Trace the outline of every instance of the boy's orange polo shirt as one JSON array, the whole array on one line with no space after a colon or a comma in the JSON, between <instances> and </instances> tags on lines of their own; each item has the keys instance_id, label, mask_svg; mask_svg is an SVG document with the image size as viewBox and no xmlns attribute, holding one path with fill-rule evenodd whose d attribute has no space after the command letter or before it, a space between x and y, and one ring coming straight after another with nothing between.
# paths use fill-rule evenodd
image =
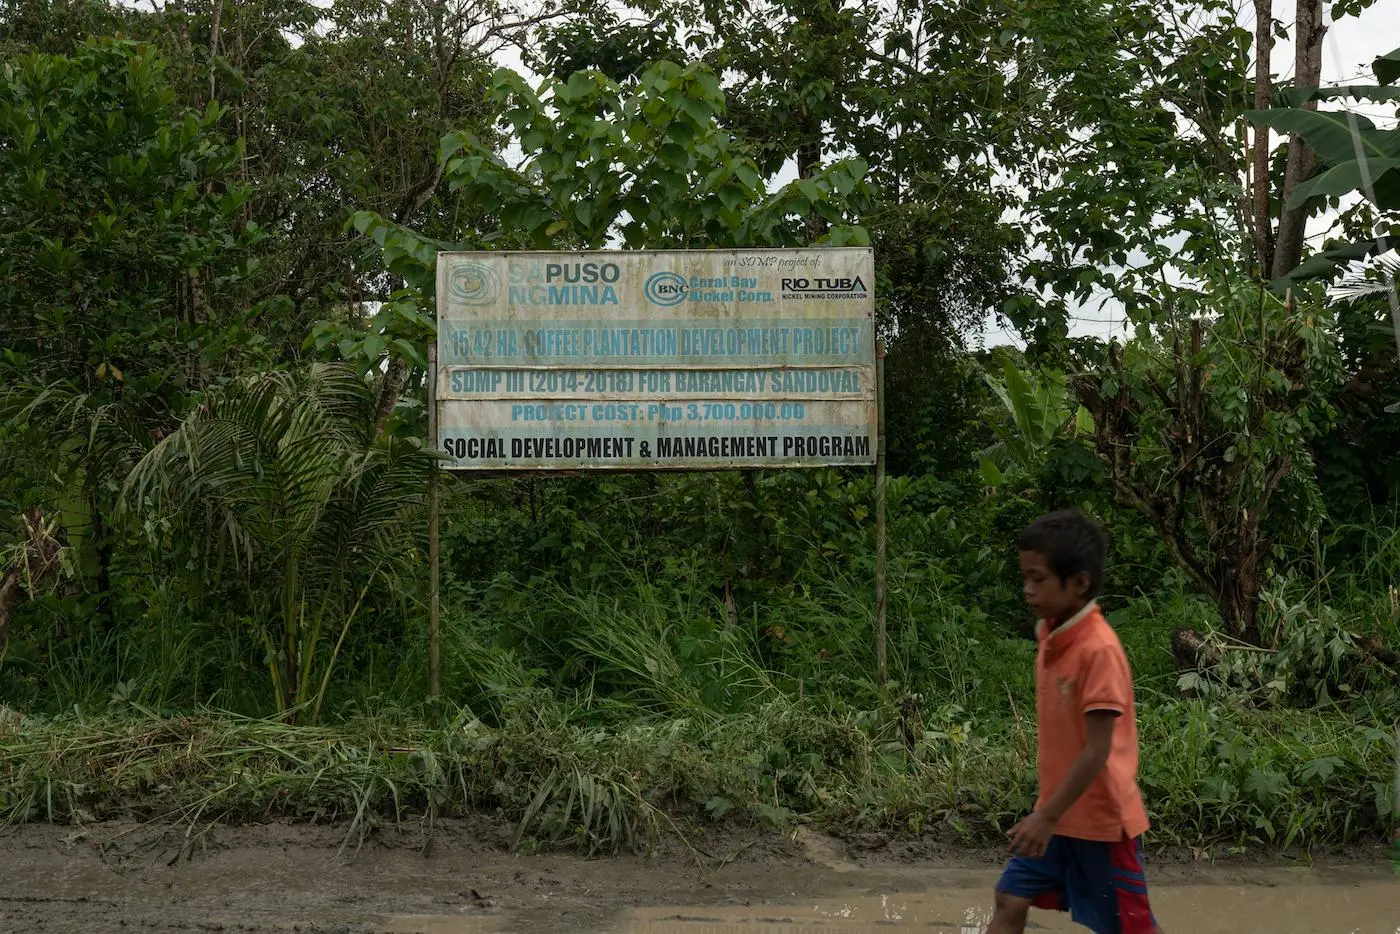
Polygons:
<instances>
[{"instance_id":1,"label":"boy's orange polo shirt","mask_svg":"<svg viewBox=\"0 0 1400 934\"><path fill-rule=\"evenodd\" d=\"M1106 764L1082 796L1067 811L1053 829L1057 835L1095 841L1113 842L1142 835L1150 826L1137 782L1138 748L1132 676L1121 642L1094 602L1054 629L1043 619L1036 628L1039 645L1036 667L1038 730L1039 809L1061 785L1086 743L1085 713L1102 709L1117 713L1111 751Z\"/></svg>"}]
</instances>

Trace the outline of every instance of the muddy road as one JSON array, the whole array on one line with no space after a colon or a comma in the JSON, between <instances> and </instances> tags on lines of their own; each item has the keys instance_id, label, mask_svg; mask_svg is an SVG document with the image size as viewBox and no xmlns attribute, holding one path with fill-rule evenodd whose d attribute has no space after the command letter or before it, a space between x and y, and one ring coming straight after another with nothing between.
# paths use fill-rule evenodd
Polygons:
<instances>
[{"instance_id":1,"label":"muddy road","mask_svg":"<svg viewBox=\"0 0 1400 934\"><path fill-rule=\"evenodd\" d=\"M104 825L86 828L26 826L0 834L0 932L91 934L110 932L301 932L305 934L866 934L981 934L1001 855L898 844L857 849L813 835L708 838L693 851L673 842L657 855L589 860L565 855L513 855L502 848L503 829L483 823L438 826L429 844L416 826L377 834L361 846L346 841L345 828L271 825L187 834L183 829ZM1168 860L1148 866L1156 914L1171 934L1305 934L1400 934L1400 884L1378 848L1335 860L1203 864ZM1033 931L1078 931L1061 915L1035 913Z\"/></svg>"}]
</instances>

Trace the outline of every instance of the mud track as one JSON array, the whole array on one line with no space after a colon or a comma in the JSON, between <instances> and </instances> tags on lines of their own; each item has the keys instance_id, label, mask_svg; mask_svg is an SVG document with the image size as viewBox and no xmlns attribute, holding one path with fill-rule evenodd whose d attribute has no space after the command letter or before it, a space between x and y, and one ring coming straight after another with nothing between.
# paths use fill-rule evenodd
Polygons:
<instances>
[{"instance_id":1,"label":"mud track","mask_svg":"<svg viewBox=\"0 0 1400 934\"><path fill-rule=\"evenodd\" d=\"M1003 854L876 838L844 842L805 833L785 836L759 830L662 843L652 854L590 859L564 854L513 855L506 847L509 829L484 820L440 823L429 837L419 824L376 833L367 840L348 838L345 826L269 825L206 829L105 824L81 828L26 825L0 833L0 932L100 934L107 932L302 932L306 934L517 934L856 934L860 932L978 934ZM1172 934L1223 932L1400 934L1400 883L1378 847L1325 858L1193 862L1190 854L1149 854L1149 877L1158 918ZM1043 931L1078 931L1062 915L1036 914L1034 924Z\"/></svg>"}]
</instances>

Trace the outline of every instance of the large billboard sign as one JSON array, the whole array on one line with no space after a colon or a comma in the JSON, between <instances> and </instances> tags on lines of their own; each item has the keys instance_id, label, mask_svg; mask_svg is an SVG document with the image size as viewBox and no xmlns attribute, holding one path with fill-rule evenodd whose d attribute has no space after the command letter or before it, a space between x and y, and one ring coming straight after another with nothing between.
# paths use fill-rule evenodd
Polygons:
<instances>
[{"instance_id":1,"label":"large billboard sign","mask_svg":"<svg viewBox=\"0 0 1400 934\"><path fill-rule=\"evenodd\" d=\"M776 468L874 464L877 439L873 253L864 247L781 250L444 253L438 256L437 442L449 470L504 471Z\"/></svg>"}]
</instances>

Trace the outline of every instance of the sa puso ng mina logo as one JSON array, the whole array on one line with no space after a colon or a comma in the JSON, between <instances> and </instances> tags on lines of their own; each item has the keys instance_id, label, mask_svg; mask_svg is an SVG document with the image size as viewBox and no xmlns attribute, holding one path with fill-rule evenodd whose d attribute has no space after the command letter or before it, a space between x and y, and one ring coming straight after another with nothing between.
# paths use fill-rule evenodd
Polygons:
<instances>
[{"instance_id":1,"label":"sa puso ng mina logo","mask_svg":"<svg viewBox=\"0 0 1400 934\"><path fill-rule=\"evenodd\" d=\"M448 290L452 299L458 303L470 306L488 305L496 301L499 295L500 287L499 280L494 270L490 266L479 263L456 263L450 267L448 277Z\"/></svg>"}]
</instances>

